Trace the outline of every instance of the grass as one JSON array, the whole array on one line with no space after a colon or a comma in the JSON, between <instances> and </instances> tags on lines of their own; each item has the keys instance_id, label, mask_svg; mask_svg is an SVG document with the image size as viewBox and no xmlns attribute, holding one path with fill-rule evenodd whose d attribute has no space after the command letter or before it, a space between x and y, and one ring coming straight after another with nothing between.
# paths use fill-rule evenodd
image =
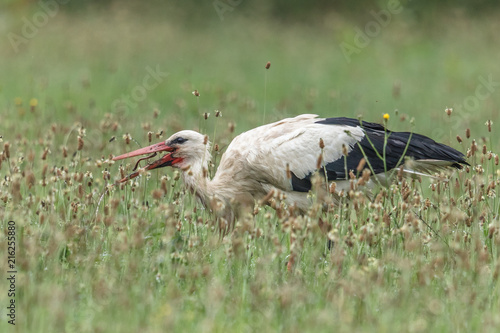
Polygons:
<instances>
[{"instance_id":1,"label":"grass","mask_svg":"<svg viewBox=\"0 0 500 333\"><path fill-rule=\"evenodd\" d=\"M364 25L332 14L311 25L298 25L246 18L235 9L222 23L215 12L204 28L184 28L179 20L136 17L125 8L111 12L58 13L16 54L5 37L0 43L0 93L2 152L0 195L0 226L6 233L8 220L16 221L16 279L17 331L26 332L284 331L288 332L457 331L494 332L500 325L499 274L498 165L495 161L500 145L497 127L500 96L496 88L471 109L459 108L480 84L478 76L500 78L495 55L499 53L498 12L479 20L454 13L431 26L423 26L403 12L348 64L339 48L339 42L353 38L353 27ZM220 240L212 216L184 191L175 171L163 169L114 189L97 206L106 186L121 178L120 166L108 158L148 144L148 132L152 132L152 141L160 141L179 129L200 129L223 149L237 133L261 124L265 107L267 122L307 112L328 116L362 116L365 120L382 122L382 114L389 113L388 128L395 130L414 130L466 152L475 141L477 147L468 172L452 173L448 182L425 179L418 181L405 180L379 192L373 201L359 193L322 215L315 204L307 217L287 220L286 211L260 206L256 215L239 220L233 233ZM133 107L115 107L114 101L133 92L156 65L169 75ZM21 16L36 12L36 5L31 12L11 12L2 28L2 35L22 28ZM0 301L4 308L8 303L6 279L2 279ZM0 238L0 250L6 263L7 239ZM295 269L289 273L285 267L291 254L295 259ZM14 330L2 314L1 331ZM326 233L336 244L331 252L326 249ZM266 78L264 66L269 60L272 65ZM450 117L444 111L446 107L455 107ZM133 160L122 171L127 174L133 166ZM483 124L492 119L492 132ZM128 133L133 139L127 145L124 135ZM214 117L215 109L222 111L222 117ZM470 127L471 137L466 139L465 129Z\"/></svg>"}]
</instances>

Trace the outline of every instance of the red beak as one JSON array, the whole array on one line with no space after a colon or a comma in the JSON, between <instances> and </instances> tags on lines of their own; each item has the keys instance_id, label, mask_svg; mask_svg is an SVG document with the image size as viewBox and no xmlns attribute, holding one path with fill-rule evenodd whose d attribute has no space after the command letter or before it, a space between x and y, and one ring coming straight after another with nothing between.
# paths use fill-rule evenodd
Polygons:
<instances>
[{"instance_id":1,"label":"red beak","mask_svg":"<svg viewBox=\"0 0 500 333\"><path fill-rule=\"evenodd\" d=\"M168 146L163 142L155 144L154 144L150 146L138 149L134 151L117 156L113 158L114 161L123 159L137 156L146 154L150 154L158 152L165 151L172 152L174 149Z\"/></svg>"},{"instance_id":2,"label":"red beak","mask_svg":"<svg viewBox=\"0 0 500 333\"><path fill-rule=\"evenodd\" d=\"M153 154L151 156L139 159L134 170L136 170L139 162L143 160L151 158L155 156L159 152L164 152L162 151L170 152L159 159L155 161L150 163L143 168L145 170L150 170L167 166L172 166L182 161L182 158L176 158L172 156L172 152L176 149L166 145L164 142L162 142L150 146L138 149L134 151L117 156L113 158L114 161L146 154ZM120 184L121 183L136 177L140 174L140 171L135 171L127 176L120 180Z\"/></svg>"}]
</instances>

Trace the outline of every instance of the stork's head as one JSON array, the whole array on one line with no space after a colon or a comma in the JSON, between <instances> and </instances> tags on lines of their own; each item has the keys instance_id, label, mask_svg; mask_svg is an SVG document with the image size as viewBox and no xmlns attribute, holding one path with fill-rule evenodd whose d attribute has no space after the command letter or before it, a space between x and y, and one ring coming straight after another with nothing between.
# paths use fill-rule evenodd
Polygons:
<instances>
[{"instance_id":1,"label":"stork's head","mask_svg":"<svg viewBox=\"0 0 500 333\"><path fill-rule=\"evenodd\" d=\"M174 134L165 141L143 148L118 156L114 157L113 160L119 160L131 157L148 154L155 154L150 157L154 156L160 152L168 152L163 156L157 160L148 164L144 169L149 170L169 166L185 169L190 166L198 165L201 163L207 163L210 158L210 154L208 152L209 144L205 136L197 132L189 130L184 130ZM139 172L135 172L130 175L122 179L121 183L139 175Z\"/></svg>"}]
</instances>

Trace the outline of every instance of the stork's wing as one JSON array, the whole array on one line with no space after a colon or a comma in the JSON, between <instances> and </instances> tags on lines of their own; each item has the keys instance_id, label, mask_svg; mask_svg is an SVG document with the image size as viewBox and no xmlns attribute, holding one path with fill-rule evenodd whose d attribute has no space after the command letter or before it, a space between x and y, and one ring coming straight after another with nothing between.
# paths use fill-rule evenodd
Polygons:
<instances>
[{"instance_id":1,"label":"stork's wing","mask_svg":"<svg viewBox=\"0 0 500 333\"><path fill-rule=\"evenodd\" d=\"M338 180L347 179L349 171L356 169L363 158L368 162L363 166L376 174L395 168L405 162L404 158L409 157L415 160L426 160L425 169L415 171L426 172L433 163L428 161L436 161L436 166L449 166L458 167L462 164L466 164L463 154L445 145L436 142L422 135L406 132L390 132L381 125L348 118L336 118L318 119L316 115L302 115L257 128L242 134L233 140L225 155L232 155L236 152L246 162L241 164L246 174L283 190L305 192L311 189L310 177L317 170L318 159L321 155L321 172L325 172L329 180ZM347 158L343 154L343 145L348 153ZM320 149L320 138L324 144L324 148ZM291 178L286 177L289 169ZM223 156L221 166L226 162Z\"/></svg>"},{"instance_id":2,"label":"stork's wing","mask_svg":"<svg viewBox=\"0 0 500 333\"><path fill-rule=\"evenodd\" d=\"M364 133L360 127L352 126L332 126L319 123L316 115L302 115L297 117L285 119L278 122L262 126L241 134L235 138L229 146L221 161L219 170L223 171L232 166L234 155L245 161L240 164L241 170L235 172L236 176L241 175L248 176L286 191L296 190L301 191L308 191L309 177L316 170L319 156L323 154L321 165L339 160L342 156L342 146L346 145L349 151L359 141L363 138ZM323 153L320 147L320 138L324 143ZM287 178L287 167L292 178ZM304 178L305 184L300 184Z\"/></svg>"},{"instance_id":3,"label":"stork's wing","mask_svg":"<svg viewBox=\"0 0 500 333\"><path fill-rule=\"evenodd\" d=\"M462 168L462 165L467 165L464 155L460 152L446 145L437 142L425 136L419 134L408 132L393 132L384 128L382 125L368 122L361 122L358 120L346 118L330 118L319 121L318 123L327 125L356 126L360 127L364 131L365 135L353 148L346 159L348 170L354 170L358 166L360 159L364 157L368 161L364 168L369 168L376 174L395 168L406 162L405 159L410 158L416 162L407 166L413 170L426 173L430 173L444 167L449 167ZM344 167L344 159L340 161L335 161L326 165L326 169L338 170L341 163ZM343 178L346 179L345 172Z\"/></svg>"}]
</instances>

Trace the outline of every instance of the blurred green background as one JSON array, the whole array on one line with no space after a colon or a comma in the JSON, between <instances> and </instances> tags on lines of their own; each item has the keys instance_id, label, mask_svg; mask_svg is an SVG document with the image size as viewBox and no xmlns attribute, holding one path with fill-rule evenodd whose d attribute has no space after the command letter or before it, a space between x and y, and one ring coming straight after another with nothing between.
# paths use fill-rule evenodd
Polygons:
<instances>
[{"instance_id":1,"label":"blurred green background","mask_svg":"<svg viewBox=\"0 0 500 333\"><path fill-rule=\"evenodd\" d=\"M221 109L225 118L236 121L239 131L261 124L263 110L267 109L266 121L308 112L328 116L364 116L367 120L379 121L381 114L395 110L416 118L418 130L445 141L468 126L475 127L476 114L495 120L498 110L493 102L498 96L497 90L478 101L470 100L468 109L463 108L464 99L473 96L482 76L500 80L497 62L500 48L498 4L493 1L402 1L332 1L293 2L277 1L192 1L174 2L152 1L55 1L3 1L0 30L4 37L0 41L0 103L4 114L12 113L17 96L26 105L31 98L39 100L38 115L50 121L89 121L110 111L122 118L134 117L157 108L161 111L160 123L170 132L172 127L197 128L200 113ZM156 87L145 92L139 89L150 68L169 74ZM30 125L30 114L2 118L4 131ZM116 100L130 98L135 89L136 102L118 109ZM454 106L458 108L455 119L448 120L443 109ZM198 101L190 94L195 88L202 94ZM264 66L268 60L273 64L267 74ZM440 125L433 129L425 126L430 122ZM391 6L397 7L397 13L390 13Z\"/></svg>"}]
</instances>

